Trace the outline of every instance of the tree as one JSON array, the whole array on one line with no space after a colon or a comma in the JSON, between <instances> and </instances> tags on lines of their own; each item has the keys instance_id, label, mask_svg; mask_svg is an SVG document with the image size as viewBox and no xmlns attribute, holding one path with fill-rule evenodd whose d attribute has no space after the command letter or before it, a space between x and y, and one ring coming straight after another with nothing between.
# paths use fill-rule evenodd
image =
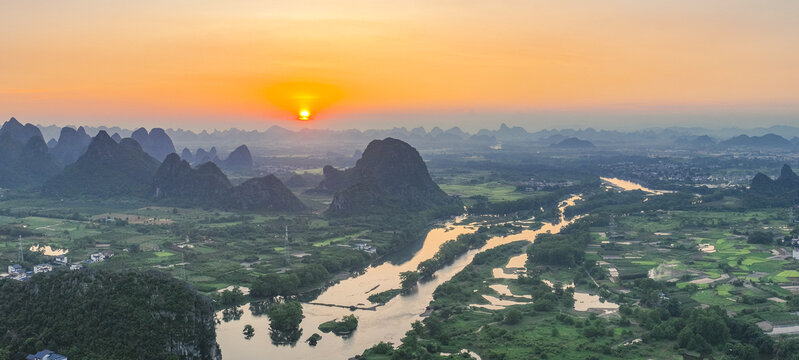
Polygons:
<instances>
[{"instance_id":1,"label":"tree","mask_svg":"<svg viewBox=\"0 0 799 360\"><path fill-rule=\"evenodd\" d=\"M254 329L252 325L248 324L247 324L244 326L243 333L244 334L246 339L249 339L253 337L254 335Z\"/></svg>"},{"instance_id":2,"label":"tree","mask_svg":"<svg viewBox=\"0 0 799 360\"><path fill-rule=\"evenodd\" d=\"M799 296L791 296L788 300L787 304L788 308L792 311L799 311Z\"/></svg>"},{"instance_id":3,"label":"tree","mask_svg":"<svg viewBox=\"0 0 799 360\"><path fill-rule=\"evenodd\" d=\"M736 343L732 345L729 351L730 358L734 359L743 360L757 360L759 356L757 348L751 345L747 344Z\"/></svg>"},{"instance_id":4,"label":"tree","mask_svg":"<svg viewBox=\"0 0 799 360\"><path fill-rule=\"evenodd\" d=\"M314 333L305 341L308 342L310 346L316 346L318 342L318 341L322 339L322 336L317 333Z\"/></svg>"},{"instance_id":5,"label":"tree","mask_svg":"<svg viewBox=\"0 0 799 360\"><path fill-rule=\"evenodd\" d=\"M238 286L237 286L230 290L226 290L222 292L219 298L219 302L226 307L235 306L242 302L245 298L242 292Z\"/></svg>"},{"instance_id":6,"label":"tree","mask_svg":"<svg viewBox=\"0 0 799 360\"><path fill-rule=\"evenodd\" d=\"M424 261L423 261L417 266L417 270L422 278L431 278L439 267L438 261L434 259L429 259Z\"/></svg>"},{"instance_id":7,"label":"tree","mask_svg":"<svg viewBox=\"0 0 799 360\"><path fill-rule=\"evenodd\" d=\"M300 284L300 280L298 276L292 273L293 274L267 274L255 280L252 286L251 295L255 297L262 297L289 296L297 294Z\"/></svg>"},{"instance_id":8,"label":"tree","mask_svg":"<svg viewBox=\"0 0 799 360\"><path fill-rule=\"evenodd\" d=\"M289 301L281 303L277 303L271 306L268 311L268 314L270 322L270 328L282 331L289 331L297 329L303 318L304 318L301 304L296 301Z\"/></svg>"},{"instance_id":9,"label":"tree","mask_svg":"<svg viewBox=\"0 0 799 360\"><path fill-rule=\"evenodd\" d=\"M770 232L762 231L754 231L749 233L748 237L747 242L753 244L772 244L774 235Z\"/></svg>"},{"instance_id":10,"label":"tree","mask_svg":"<svg viewBox=\"0 0 799 360\"><path fill-rule=\"evenodd\" d=\"M269 307L268 312L270 323L270 338L274 344L288 344L292 345L296 343L302 335L302 331L299 326L303 318L302 309L302 305L296 301L287 301L287 302L275 304Z\"/></svg>"},{"instance_id":11,"label":"tree","mask_svg":"<svg viewBox=\"0 0 799 360\"><path fill-rule=\"evenodd\" d=\"M792 360L799 359L799 340L793 339L784 339L778 343L776 352L777 358L782 359L790 359Z\"/></svg>"},{"instance_id":12,"label":"tree","mask_svg":"<svg viewBox=\"0 0 799 360\"><path fill-rule=\"evenodd\" d=\"M407 293L411 289L416 285L420 277L419 272L415 271L407 271L400 273L400 278L402 290Z\"/></svg>"},{"instance_id":13,"label":"tree","mask_svg":"<svg viewBox=\"0 0 799 360\"><path fill-rule=\"evenodd\" d=\"M517 324L521 321L522 315L521 311L518 311L520 310L513 308L515 309L510 309L506 314L504 319L504 323L509 325L513 325Z\"/></svg>"}]
</instances>

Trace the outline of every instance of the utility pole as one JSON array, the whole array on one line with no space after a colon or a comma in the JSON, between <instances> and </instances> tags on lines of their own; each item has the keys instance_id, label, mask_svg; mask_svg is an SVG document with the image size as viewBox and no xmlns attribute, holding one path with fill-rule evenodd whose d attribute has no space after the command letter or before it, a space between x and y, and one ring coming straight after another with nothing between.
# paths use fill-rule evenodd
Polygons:
<instances>
[{"instance_id":1,"label":"utility pole","mask_svg":"<svg viewBox=\"0 0 799 360\"><path fill-rule=\"evenodd\" d=\"M22 242L22 237L20 234L18 239L19 243L19 249L18 260L20 263L24 262L24 256Z\"/></svg>"},{"instance_id":2,"label":"utility pole","mask_svg":"<svg viewBox=\"0 0 799 360\"><path fill-rule=\"evenodd\" d=\"M610 237L610 242L613 243L613 239L617 238L616 237L616 224L615 215L611 214L613 215L610 215L609 223Z\"/></svg>"},{"instance_id":3,"label":"utility pole","mask_svg":"<svg viewBox=\"0 0 799 360\"><path fill-rule=\"evenodd\" d=\"M184 281L187 281L186 273L185 269L186 265L185 258L185 253L181 252L182 258L181 263L182 261L182 276Z\"/></svg>"},{"instance_id":4,"label":"utility pole","mask_svg":"<svg viewBox=\"0 0 799 360\"><path fill-rule=\"evenodd\" d=\"M285 247L284 245L285 251L286 263L287 267L290 267L290 258L289 245L288 228L286 224L285 229Z\"/></svg>"}]
</instances>

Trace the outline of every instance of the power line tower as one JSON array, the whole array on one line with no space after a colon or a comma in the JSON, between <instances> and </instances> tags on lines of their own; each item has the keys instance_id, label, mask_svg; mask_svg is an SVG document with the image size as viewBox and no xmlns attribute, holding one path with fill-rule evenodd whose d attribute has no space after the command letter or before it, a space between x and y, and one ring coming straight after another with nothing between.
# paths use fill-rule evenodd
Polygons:
<instances>
[{"instance_id":1,"label":"power line tower","mask_svg":"<svg viewBox=\"0 0 799 360\"><path fill-rule=\"evenodd\" d=\"M285 247L284 245L285 251L285 256L286 266L290 268L290 256L289 245L288 228L286 224L285 229Z\"/></svg>"},{"instance_id":2,"label":"power line tower","mask_svg":"<svg viewBox=\"0 0 799 360\"><path fill-rule=\"evenodd\" d=\"M19 249L18 260L20 263L24 262L24 255L22 241L22 237L20 234L18 238L19 245Z\"/></svg>"},{"instance_id":3,"label":"power line tower","mask_svg":"<svg viewBox=\"0 0 799 360\"><path fill-rule=\"evenodd\" d=\"M613 215L610 215L609 224L609 236L611 242L617 237L616 224L615 214L611 214Z\"/></svg>"},{"instance_id":4,"label":"power line tower","mask_svg":"<svg viewBox=\"0 0 799 360\"><path fill-rule=\"evenodd\" d=\"M187 281L186 270L185 253L181 252L182 258L181 263L182 261L182 276L184 281Z\"/></svg>"}]
</instances>

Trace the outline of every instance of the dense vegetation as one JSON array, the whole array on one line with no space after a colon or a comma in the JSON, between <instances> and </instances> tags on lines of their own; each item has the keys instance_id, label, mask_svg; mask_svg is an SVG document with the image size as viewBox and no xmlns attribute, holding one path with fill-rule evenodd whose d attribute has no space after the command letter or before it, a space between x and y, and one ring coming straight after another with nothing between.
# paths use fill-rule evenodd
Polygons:
<instances>
[{"instance_id":1,"label":"dense vegetation","mask_svg":"<svg viewBox=\"0 0 799 360\"><path fill-rule=\"evenodd\" d=\"M283 302L270 304L267 310L269 316L270 328L270 337L275 344L294 344L302 336L302 329L298 328L304 316L301 303L294 301Z\"/></svg>"},{"instance_id":2,"label":"dense vegetation","mask_svg":"<svg viewBox=\"0 0 799 360\"><path fill-rule=\"evenodd\" d=\"M422 279L432 277L435 272L441 268L452 263L458 257L471 249L476 249L482 247L492 237L505 235L510 233L516 229L512 225L506 224L505 225L487 226L481 226L476 232L472 233L458 235L455 240L448 241L442 244L436 254L431 258L420 263L417 267L417 271Z\"/></svg>"},{"instance_id":3,"label":"dense vegetation","mask_svg":"<svg viewBox=\"0 0 799 360\"><path fill-rule=\"evenodd\" d=\"M350 334L357 329L358 323L358 319L353 315L348 315L339 320L333 320L325 322L319 325L318 329L325 333L332 332L337 335L346 335Z\"/></svg>"},{"instance_id":4,"label":"dense vegetation","mask_svg":"<svg viewBox=\"0 0 799 360\"><path fill-rule=\"evenodd\" d=\"M566 229L560 234L542 234L538 236L533 244L529 247L527 251L529 258L534 264L543 265L574 266L583 263L585 256L585 247L591 241L591 236L586 228L575 229L576 225L572 225L570 229Z\"/></svg>"},{"instance_id":5,"label":"dense vegetation","mask_svg":"<svg viewBox=\"0 0 799 360\"><path fill-rule=\"evenodd\" d=\"M208 298L200 295L184 283L157 272L113 272L88 270L84 271L57 271L52 273L35 275L31 281L23 282L0 279L0 349L6 349L13 359L23 358L27 354L47 348L77 359L218 359L220 355L215 339L214 310Z\"/></svg>"}]
</instances>

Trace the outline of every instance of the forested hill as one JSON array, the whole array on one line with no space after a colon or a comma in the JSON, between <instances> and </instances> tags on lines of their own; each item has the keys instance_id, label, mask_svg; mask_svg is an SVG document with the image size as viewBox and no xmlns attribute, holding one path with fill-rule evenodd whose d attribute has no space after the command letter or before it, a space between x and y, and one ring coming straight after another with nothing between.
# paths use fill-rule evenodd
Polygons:
<instances>
[{"instance_id":1,"label":"forested hill","mask_svg":"<svg viewBox=\"0 0 799 360\"><path fill-rule=\"evenodd\" d=\"M197 293L186 284L158 272L113 272L88 270L84 271L61 271L34 275L31 281L0 280L0 358L22 359L27 355L46 348L65 355L72 359L140 359L183 359L214 360L221 358L215 335L214 310L209 299Z\"/></svg>"}]
</instances>

